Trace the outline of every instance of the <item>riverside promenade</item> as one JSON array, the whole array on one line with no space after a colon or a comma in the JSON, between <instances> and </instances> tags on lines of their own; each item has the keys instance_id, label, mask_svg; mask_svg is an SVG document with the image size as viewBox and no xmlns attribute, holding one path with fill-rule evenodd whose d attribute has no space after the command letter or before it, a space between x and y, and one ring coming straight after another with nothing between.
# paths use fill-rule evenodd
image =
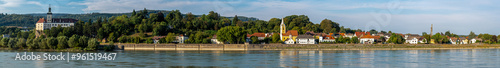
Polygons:
<instances>
[{"instance_id":1,"label":"riverside promenade","mask_svg":"<svg viewBox=\"0 0 500 68\"><path fill-rule=\"evenodd\" d=\"M444 49L500 49L500 44L128 44L130 43L124 44L119 43L114 45L116 50L421 50ZM105 44L101 44L102 46L106 46Z\"/></svg>"}]
</instances>

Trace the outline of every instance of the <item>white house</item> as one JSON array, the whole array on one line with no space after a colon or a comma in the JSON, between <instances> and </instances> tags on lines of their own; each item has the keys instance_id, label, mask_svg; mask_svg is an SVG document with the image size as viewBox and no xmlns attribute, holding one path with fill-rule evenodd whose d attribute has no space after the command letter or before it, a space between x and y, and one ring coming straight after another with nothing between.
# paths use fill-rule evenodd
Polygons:
<instances>
[{"instance_id":1,"label":"white house","mask_svg":"<svg viewBox=\"0 0 500 68\"><path fill-rule=\"evenodd\" d=\"M374 37L370 35L365 35L361 37L360 36L359 40L361 44L372 44L374 41Z\"/></svg>"},{"instance_id":2,"label":"white house","mask_svg":"<svg viewBox=\"0 0 500 68\"><path fill-rule=\"evenodd\" d=\"M458 38L452 37L449 38L449 39L452 44L457 44L457 42L460 42Z\"/></svg>"},{"instance_id":3,"label":"white house","mask_svg":"<svg viewBox=\"0 0 500 68\"><path fill-rule=\"evenodd\" d=\"M223 42L218 41L216 34L215 36L214 34L211 40L212 44L223 44Z\"/></svg>"},{"instance_id":4,"label":"white house","mask_svg":"<svg viewBox=\"0 0 500 68\"><path fill-rule=\"evenodd\" d=\"M473 38L469 41L472 43L476 43L478 41L482 41L482 39L480 38Z\"/></svg>"},{"instance_id":5,"label":"white house","mask_svg":"<svg viewBox=\"0 0 500 68\"><path fill-rule=\"evenodd\" d=\"M184 41L188 39L188 36L185 36L181 34L182 35L176 36L176 40L174 42L182 43L186 42Z\"/></svg>"},{"instance_id":6,"label":"white house","mask_svg":"<svg viewBox=\"0 0 500 68\"><path fill-rule=\"evenodd\" d=\"M317 41L322 42L335 42L335 38L331 36L319 36L319 40Z\"/></svg>"},{"instance_id":7,"label":"white house","mask_svg":"<svg viewBox=\"0 0 500 68\"><path fill-rule=\"evenodd\" d=\"M419 42L419 38L421 37L411 36L406 38L406 43L413 44L418 44Z\"/></svg>"},{"instance_id":8,"label":"white house","mask_svg":"<svg viewBox=\"0 0 500 68\"><path fill-rule=\"evenodd\" d=\"M290 38L287 39L283 42L286 44L295 44L295 42Z\"/></svg>"},{"instance_id":9,"label":"white house","mask_svg":"<svg viewBox=\"0 0 500 68\"><path fill-rule=\"evenodd\" d=\"M9 38L11 36L8 34L3 34L2 37L5 38Z\"/></svg>"},{"instance_id":10,"label":"white house","mask_svg":"<svg viewBox=\"0 0 500 68\"><path fill-rule=\"evenodd\" d=\"M315 38L313 36L307 35L299 35L298 37L297 35L296 41L297 39L297 44L317 44L315 42Z\"/></svg>"}]
</instances>

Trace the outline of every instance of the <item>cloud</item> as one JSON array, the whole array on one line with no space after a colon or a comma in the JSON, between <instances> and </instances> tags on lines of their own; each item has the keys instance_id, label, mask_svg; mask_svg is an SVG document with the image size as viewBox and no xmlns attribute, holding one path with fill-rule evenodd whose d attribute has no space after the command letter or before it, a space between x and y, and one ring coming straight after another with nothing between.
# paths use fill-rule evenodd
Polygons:
<instances>
[{"instance_id":1,"label":"cloud","mask_svg":"<svg viewBox=\"0 0 500 68\"><path fill-rule=\"evenodd\" d=\"M12 11L7 9L7 8L18 7L22 7L20 6L26 4L30 4L41 5L41 4L40 2L32 1L18 0L0 0L0 12L9 12Z\"/></svg>"}]
</instances>

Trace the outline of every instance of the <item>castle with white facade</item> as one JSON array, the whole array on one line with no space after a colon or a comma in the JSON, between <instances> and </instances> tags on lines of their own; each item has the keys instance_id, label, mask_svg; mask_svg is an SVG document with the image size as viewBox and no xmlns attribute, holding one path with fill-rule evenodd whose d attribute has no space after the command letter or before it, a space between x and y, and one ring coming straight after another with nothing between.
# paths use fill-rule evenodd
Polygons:
<instances>
[{"instance_id":1,"label":"castle with white facade","mask_svg":"<svg viewBox=\"0 0 500 68\"><path fill-rule=\"evenodd\" d=\"M52 18L52 15L51 8L49 5L49 10L47 14L47 17L45 18L41 18L37 21L36 26L36 30L43 31L45 29L49 29L53 27L59 27L57 26L65 27L69 27L74 25L74 23L78 21L77 19L65 18Z\"/></svg>"}]
</instances>

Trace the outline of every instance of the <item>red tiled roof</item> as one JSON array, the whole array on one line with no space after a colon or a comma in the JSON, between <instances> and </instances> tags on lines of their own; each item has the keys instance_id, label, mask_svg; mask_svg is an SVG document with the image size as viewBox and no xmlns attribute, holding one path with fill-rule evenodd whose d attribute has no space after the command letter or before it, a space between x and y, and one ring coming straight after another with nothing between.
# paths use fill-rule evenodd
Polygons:
<instances>
[{"instance_id":1,"label":"red tiled roof","mask_svg":"<svg viewBox=\"0 0 500 68\"><path fill-rule=\"evenodd\" d=\"M247 34L247 37L255 36L258 37L266 37L265 33L252 33L254 34L249 35L251 34Z\"/></svg>"},{"instance_id":2,"label":"red tiled roof","mask_svg":"<svg viewBox=\"0 0 500 68\"><path fill-rule=\"evenodd\" d=\"M47 21L43 18L41 18L36 22L39 23L45 23Z\"/></svg>"},{"instance_id":3,"label":"red tiled roof","mask_svg":"<svg viewBox=\"0 0 500 68\"><path fill-rule=\"evenodd\" d=\"M328 39L326 38L335 39L333 36L329 35L323 35L323 39Z\"/></svg>"},{"instance_id":4,"label":"red tiled roof","mask_svg":"<svg viewBox=\"0 0 500 68\"><path fill-rule=\"evenodd\" d=\"M368 34L369 36L370 32L355 32L355 35L358 37L360 37L367 34Z\"/></svg>"},{"instance_id":5,"label":"red tiled roof","mask_svg":"<svg viewBox=\"0 0 500 68\"><path fill-rule=\"evenodd\" d=\"M378 39L382 36L372 36L373 38Z\"/></svg>"},{"instance_id":6,"label":"red tiled roof","mask_svg":"<svg viewBox=\"0 0 500 68\"><path fill-rule=\"evenodd\" d=\"M375 38L369 34L367 35L365 35L360 38Z\"/></svg>"},{"instance_id":7,"label":"red tiled roof","mask_svg":"<svg viewBox=\"0 0 500 68\"><path fill-rule=\"evenodd\" d=\"M151 39L156 40L166 37L164 36L155 36Z\"/></svg>"},{"instance_id":8,"label":"red tiled roof","mask_svg":"<svg viewBox=\"0 0 500 68\"><path fill-rule=\"evenodd\" d=\"M298 36L299 35L297 31L298 30L289 30L284 34L282 35L287 36L291 34L293 36Z\"/></svg>"}]
</instances>

